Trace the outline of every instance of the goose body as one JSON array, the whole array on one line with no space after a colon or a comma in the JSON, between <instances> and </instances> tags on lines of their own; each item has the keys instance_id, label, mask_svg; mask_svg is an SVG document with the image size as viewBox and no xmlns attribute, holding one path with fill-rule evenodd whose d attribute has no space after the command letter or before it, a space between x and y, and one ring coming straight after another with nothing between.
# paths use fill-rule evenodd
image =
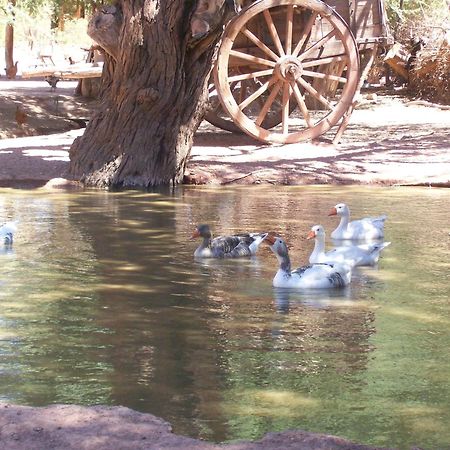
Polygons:
<instances>
[{"instance_id":1,"label":"goose body","mask_svg":"<svg viewBox=\"0 0 450 450\"><path fill-rule=\"evenodd\" d=\"M330 211L329 216L336 215L340 217L340 222L338 226L331 234L331 239L368 240L384 238L384 223L388 216L384 215L376 217L370 217L352 221L350 221L350 211L347 205L343 203L338 204Z\"/></svg>"},{"instance_id":2,"label":"goose body","mask_svg":"<svg viewBox=\"0 0 450 450\"><path fill-rule=\"evenodd\" d=\"M4 245L12 245L13 243L14 233L16 232L17 228L16 223L14 222L8 222L1 226L0 227L0 244L4 242Z\"/></svg>"},{"instance_id":3,"label":"goose body","mask_svg":"<svg viewBox=\"0 0 450 450\"><path fill-rule=\"evenodd\" d=\"M337 247L325 253L325 231L321 225L314 225L308 235L306 239L315 239L315 245L309 259L309 263L345 263L353 266L368 266L375 265L378 261L382 250L388 246L390 242L377 243L343 246Z\"/></svg>"},{"instance_id":4,"label":"goose body","mask_svg":"<svg viewBox=\"0 0 450 450\"><path fill-rule=\"evenodd\" d=\"M246 257L255 255L261 243L267 235L267 233L245 233L227 236L220 236L213 239L212 234L208 225L199 225L193 233L192 238L202 237L203 240L199 247L194 251L194 258L233 258Z\"/></svg>"},{"instance_id":5,"label":"goose body","mask_svg":"<svg viewBox=\"0 0 450 450\"><path fill-rule=\"evenodd\" d=\"M265 239L269 244L271 249L277 258L279 263L279 268L273 280L273 286L277 288L316 289L321 289L340 288L349 284L351 280L351 268L348 264L334 263L331 264L327 263L314 264L291 270L291 265L287 246L283 239L277 236L269 235Z\"/></svg>"}]
</instances>

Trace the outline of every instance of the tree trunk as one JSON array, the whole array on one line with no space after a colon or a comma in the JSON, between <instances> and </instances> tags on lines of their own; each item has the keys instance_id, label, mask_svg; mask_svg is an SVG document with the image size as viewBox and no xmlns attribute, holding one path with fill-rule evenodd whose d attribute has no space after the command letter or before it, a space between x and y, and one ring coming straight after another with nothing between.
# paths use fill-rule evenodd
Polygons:
<instances>
[{"instance_id":1,"label":"tree trunk","mask_svg":"<svg viewBox=\"0 0 450 450\"><path fill-rule=\"evenodd\" d=\"M102 34L97 41L111 57L105 63L106 78L104 82L101 106L93 116L83 136L77 139L70 150L70 161L69 175L82 181L87 185L103 187L145 187L181 183L196 129L202 119L207 96L207 86L215 45L220 35L226 11L224 0L209 0L219 8L213 20L205 16L204 0L194 1L131 0L125 1L115 7L106 7L98 14L104 14L93 18L89 27L91 37L97 32ZM194 19L198 19L201 14L212 26L200 35L194 28ZM112 35L105 39L106 29L103 25L107 22ZM120 30L118 36L114 42L114 30Z\"/></svg>"},{"instance_id":2,"label":"tree trunk","mask_svg":"<svg viewBox=\"0 0 450 450\"><path fill-rule=\"evenodd\" d=\"M11 15L10 19L6 25L5 30L5 71L8 78L13 79L15 78L17 71L17 62L15 65L13 56L14 44L14 28L13 24L14 14L14 9L16 2L15 0L12 0L7 3L7 8Z\"/></svg>"}]
</instances>

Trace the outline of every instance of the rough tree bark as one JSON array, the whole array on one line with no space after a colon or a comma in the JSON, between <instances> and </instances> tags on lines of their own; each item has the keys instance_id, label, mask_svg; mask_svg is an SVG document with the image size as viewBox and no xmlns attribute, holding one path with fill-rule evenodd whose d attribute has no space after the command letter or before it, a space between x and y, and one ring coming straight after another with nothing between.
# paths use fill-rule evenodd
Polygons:
<instances>
[{"instance_id":1,"label":"rough tree bark","mask_svg":"<svg viewBox=\"0 0 450 450\"><path fill-rule=\"evenodd\" d=\"M185 167L192 145L194 134L202 118L207 97L207 85L215 47L234 2L227 0L123 0L114 6L105 7L91 19L88 32L109 55L105 64L104 83L100 108L93 116L84 134L74 142L70 151L69 175L82 181L87 185L102 187L148 187L182 182Z\"/></svg>"}]
</instances>

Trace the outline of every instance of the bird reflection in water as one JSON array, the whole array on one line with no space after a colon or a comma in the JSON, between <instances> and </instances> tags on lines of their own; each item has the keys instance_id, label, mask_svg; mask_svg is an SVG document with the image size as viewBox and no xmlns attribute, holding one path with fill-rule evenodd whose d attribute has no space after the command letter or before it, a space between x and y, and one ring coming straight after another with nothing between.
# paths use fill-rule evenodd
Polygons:
<instances>
[{"instance_id":1,"label":"bird reflection in water","mask_svg":"<svg viewBox=\"0 0 450 450\"><path fill-rule=\"evenodd\" d=\"M325 290L312 289L308 290L296 291L291 289L281 288L275 288L273 289L276 311L282 314L288 314L292 308L296 308L302 306L318 309L324 309L331 308L344 301L351 300L351 286L347 286L338 290L335 289Z\"/></svg>"}]
</instances>

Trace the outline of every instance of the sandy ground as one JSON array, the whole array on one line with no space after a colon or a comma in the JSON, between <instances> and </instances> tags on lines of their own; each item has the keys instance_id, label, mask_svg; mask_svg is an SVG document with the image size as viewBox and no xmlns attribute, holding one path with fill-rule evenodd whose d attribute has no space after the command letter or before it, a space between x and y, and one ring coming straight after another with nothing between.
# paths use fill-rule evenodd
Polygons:
<instances>
[{"instance_id":1,"label":"sandy ground","mask_svg":"<svg viewBox=\"0 0 450 450\"><path fill-rule=\"evenodd\" d=\"M325 142L270 146L259 143L244 135L225 132L203 121L197 132L186 174L186 183L239 184L267 183L280 184L386 184L450 186L450 111L435 107L412 104L405 98L398 95L375 95L366 93L358 109L354 112L341 144L334 146ZM63 177L68 164L68 150L75 137L83 133L83 129L73 129L81 121L88 118L91 110L96 106L95 102L87 102L73 96L76 82L60 82L53 93L45 81L0 81L0 159L0 184L5 185L19 183L44 183L51 178ZM15 106L20 103L29 115L27 122L22 129L15 122Z\"/></svg>"},{"instance_id":2,"label":"sandy ground","mask_svg":"<svg viewBox=\"0 0 450 450\"><path fill-rule=\"evenodd\" d=\"M204 122L197 132L186 178L187 183L238 184L257 184L262 183L285 184L388 184L450 186L450 111L423 105L408 105L407 100L399 96L370 94L354 113L341 145L335 146L322 142L317 144L307 143L271 147L256 142L244 135L232 134L218 129ZM84 407L73 405L54 405L43 408L34 408L0 403L0 450L49 450L54 449L75 450L199 449L257 450L262 449L330 450L337 449L358 450L373 448L352 443L337 437L304 432L299 430L268 434L259 441L220 446L172 434L170 424L149 414L142 414L123 407ZM68 165L68 149L75 138L83 133L83 129L74 129L81 119L87 119L95 104L73 97L75 82L60 82L54 93L45 81L5 81L0 81L0 186L38 186L64 175ZM29 118L23 127L18 127L15 121L16 104L22 104Z\"/></svg>"}]
</instances>

